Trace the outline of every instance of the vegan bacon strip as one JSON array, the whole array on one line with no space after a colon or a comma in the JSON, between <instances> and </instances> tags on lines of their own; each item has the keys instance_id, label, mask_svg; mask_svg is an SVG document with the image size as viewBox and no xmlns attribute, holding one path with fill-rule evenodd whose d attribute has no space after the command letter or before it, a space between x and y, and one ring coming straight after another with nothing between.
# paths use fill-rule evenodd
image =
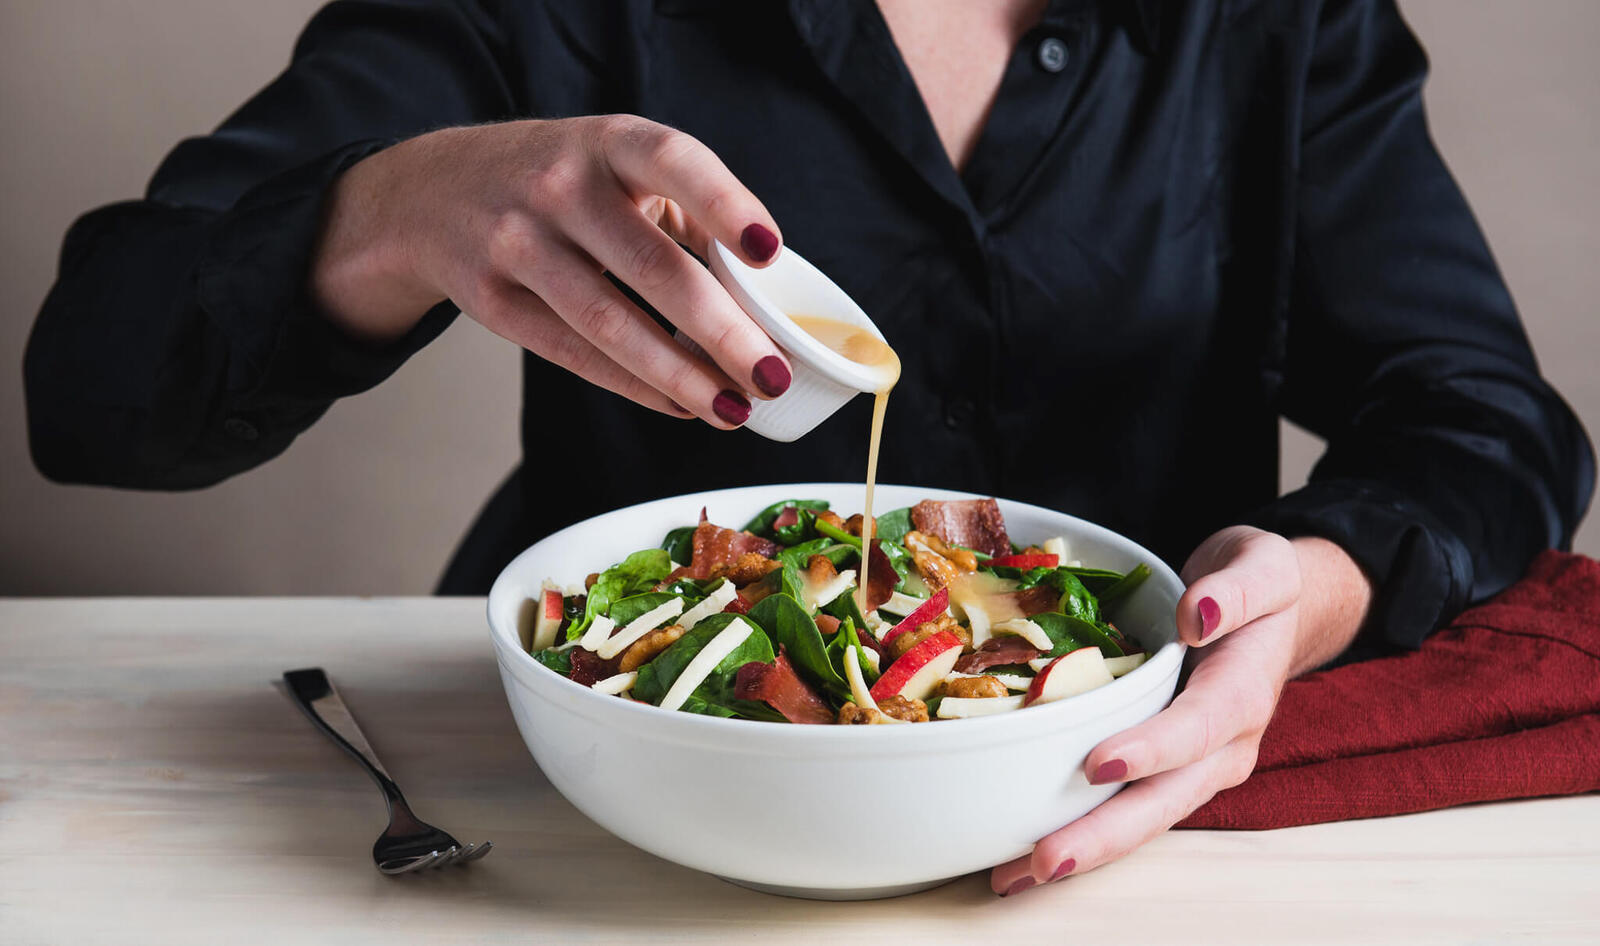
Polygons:
<instances>
[{"instance_id":1,"label":"vegan bacon strip","mask_svg":"<svg viewBox=\"0 0 1600 946\"><path fill-rule=\"evenodd\" d=\"M684 577L700 580L710 577L713 568L719 565L727 566L735 564L741 555L752 551L769 558L777 554L779 546L768 540L748 533L720 527L703 520L696 528L692 540L692 559L689 565L674 570L668 578L674 580Z\"/></svg>"},{"instance_id":2,"label":"vegan bacon strip","mask_svg":"<svg viewBox=\"0 0 1600 946\"><path fill-rule=\"evenodd\" d=\"M924 500L912 507L911 518L916 530L938 536L946 544L964 546L992 556L1010 555L1011 549L1003 518L996 501L992 498L982 499L942 501Z\"/></svg>"},{"instance_id":3,"label":"vegan bacon strip","mask_svg":"<svg viewBox=\"0 0 1600 946\"><path fill-rule=\"evenodd\" d=\"M989 639L975 652L962 656L955 665L955 670L962 673L980 673L993 666L1025 663L1042 655L1042 651L1028 643L1022 638L1010 634Z\"/></svg>"},{"instance_id":4,"label":"vegan bacon strip","mask_svg":"<svg viewBox=\"0 0 1600 946\"><path fill-rule=\"evenodd\" d=\"M766 702L792 723L811 724L829 724L834 722L834 715L823 700L799 677L787 659L785 648L780 645L775 663L750 662L739 668L736 674L734 693L736 698Z\"/></svg>"}]
</instances>

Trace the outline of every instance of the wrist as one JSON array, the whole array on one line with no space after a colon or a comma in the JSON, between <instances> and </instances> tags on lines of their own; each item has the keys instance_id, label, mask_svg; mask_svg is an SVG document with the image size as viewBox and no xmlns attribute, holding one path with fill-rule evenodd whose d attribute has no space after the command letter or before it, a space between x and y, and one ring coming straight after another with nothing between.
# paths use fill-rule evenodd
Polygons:
<instances>
[{"instance_id":1,"label":"wrist","mask_svg":"<svg viewBox=\"0 0 1600 946\"><path fill-rule=\"evenodd\" d=\"M1320 537L1301 537L1290 540L1300 563L1302 587L1299 603L1295 651L1290 670L1290 676L1297 676L1314 669L1342 653L1355 638L1367 615L1374 594L1371 579L1340 545Z\"/></svg>"},{"instance_id":2,"label":"wrist","mask_svg":"<svg viewBox=\"0 0 1600 946\"><path fill-rule=\"evenodd\" d=\"M322 227L313 253L308 285L312 300L325 319L350 336L376 344L395 341L411 330L429 310L445 299L445 294L423 279L407 237L418 229L405 223L408 214L399 204L410 191L400 175L408 143L404 143L366 158L346 170L331 186L325 204Z\"/></svg>"}]
</instances>

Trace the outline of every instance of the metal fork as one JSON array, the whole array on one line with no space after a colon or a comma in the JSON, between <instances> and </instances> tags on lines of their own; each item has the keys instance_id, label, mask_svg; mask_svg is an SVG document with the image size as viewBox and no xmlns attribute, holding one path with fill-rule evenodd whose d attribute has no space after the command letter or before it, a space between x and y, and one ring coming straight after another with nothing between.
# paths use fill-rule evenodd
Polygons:
<instances>
[{"instance_id":1,"label":"metal fork","mask_svg":"<svg viewBox=\"0 0 1600 946\"><path fill-rule=\"evenodd\" d=\"M423 822L413 814L399 788L380 762L325 672L320 667L284 672L283 679L291 698L307 715L316 727L356 760L376 782L386 798L390 820L387 828L373 845L373 856L377 869L384 874L395 875L468 862L485 856L492 848L492 843L462 845L449 834Z\"/></svg>"}]
</instances>

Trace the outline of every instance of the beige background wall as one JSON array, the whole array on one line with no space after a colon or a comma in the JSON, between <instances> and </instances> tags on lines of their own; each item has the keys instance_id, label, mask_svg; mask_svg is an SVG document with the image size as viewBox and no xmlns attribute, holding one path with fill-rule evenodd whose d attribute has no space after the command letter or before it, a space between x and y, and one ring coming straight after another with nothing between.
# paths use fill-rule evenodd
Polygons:
<instances>
[{"instance_id":1,"label":"beige background wall","mask_svg":"<svg viewBox=\"0 0 1600 946\"><path fill-rule=\"evenodd\" d=\"M425 593L480 502L516 460L517 360L514 352L465 319L378 390L339 404L279 460L208 491L165 495L53 486L39 477L27 458L19 365L26 332L53 275L61 234L73 218L90 207L139 194L159 158L182 136L204 132L283 66L297 31L319 0L0 0L0 499L0 594L121 593ZM1600 324L1591 301L1600 298L1600 60L1591 49L1600 32L1600 4L1590 0L1403 0L1403 7L1434 58L1434 78L1427 92L1437 139L1472 200L1517 298L1546 371L1592 430L1600 430ZM1286 486L1302 481L1317 448L1308 436L1291 433L1284 468ZM1592 516L1579 538L1580 550L1600 555L1600 527Z\"/></svg>"}]
</instances>

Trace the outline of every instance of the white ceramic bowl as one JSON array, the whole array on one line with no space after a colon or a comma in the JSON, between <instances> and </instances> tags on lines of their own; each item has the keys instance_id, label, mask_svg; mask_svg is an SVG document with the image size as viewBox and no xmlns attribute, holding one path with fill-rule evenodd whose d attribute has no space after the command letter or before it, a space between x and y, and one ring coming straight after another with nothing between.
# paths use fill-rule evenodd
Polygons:
<instances>
[{"instance_id":1,"label":"white ceramic bowl","mask_svg":"<svg viewBox=\"0 0 1600 946\"><path fill-rule=\"evenodd\" d=\"M736 528L768 504L786 498L826 498L842 513L860 510L861 484L795 484L720 490L659 500L608 513L564 529L529 548L506 567L488 595L491 636L511 710L533 756L551 782L583 813L622 839L663 858L768 892L823 899L861 899L910 893L1025 854L1034 841L1082 815L1114 794L1118 785L1090 786L1081 768L1095 744L1158 713L1174 694L1183 655L1172 618L1182 583L1158 558L1127 538L1082 520L1036 506L999 500L1011 536L1027 542L1062 534L1085 564L1125 571L1143 561L1154 574L1119 609L1119 625L1155 652L1148 662L1108 686L1065 700L996 716L903 726L851 727L774 724L673 712L596 693L537 664L518 644L517 612L547 577L565 585L658 541L670 528L693 523L703 505L714 522ZM880 512L932 499L971 498L969 493L880 484L875 505Z\"/></svg>"},{"instance_id":2,"label":"white ceramic bowl","mask_svg":"<svg viewBox=\"0 0 1600 946\"><path fill-rule=\"evenodd\" d=\"M770 439L786 442L796 440L825 420L857 394L877 390L877 374L835 353L795 325L789 314L823 317L859 326L882 340L883 335L859 306L827 276L789 247L782 248L777 259L760 270L744 264L720 242L713 242L709 260L711 271L743 309L787 355L792 369L791 387L781 396L769 401L752 399L752 412L743 427ZM677 341L704 358L704 351L680 332Z\"/></svg>"}]
</instances>

